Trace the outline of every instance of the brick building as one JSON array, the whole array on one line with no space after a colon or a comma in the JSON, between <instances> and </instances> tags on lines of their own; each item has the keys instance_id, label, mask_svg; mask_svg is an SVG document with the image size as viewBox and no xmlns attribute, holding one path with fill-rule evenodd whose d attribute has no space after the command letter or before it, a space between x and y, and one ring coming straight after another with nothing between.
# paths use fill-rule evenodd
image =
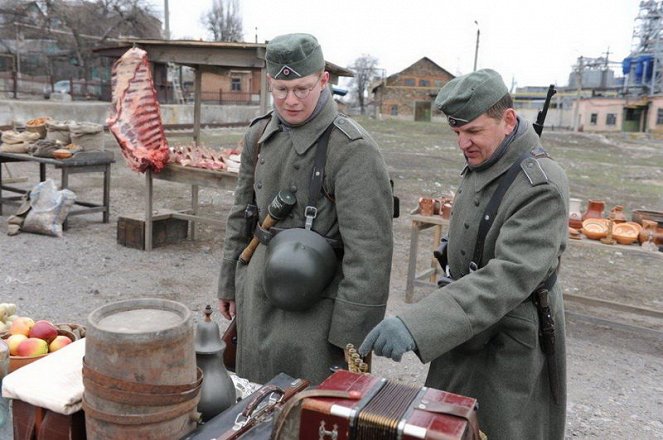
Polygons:
<instances>
[{"instance_id":1,"label":"brick building","mask_svg":"<svg viewBox=\"0 0 663 440\"><path fill-rule=\"evenodd\" d=\"M382 115L387 116L430 121L432 110L432 104L440 88L455 76L453 75L427 57L424 57L400 72L389 76L384 80L373 86L372 90L374 102Z\"/></svg>"}]
</instances>

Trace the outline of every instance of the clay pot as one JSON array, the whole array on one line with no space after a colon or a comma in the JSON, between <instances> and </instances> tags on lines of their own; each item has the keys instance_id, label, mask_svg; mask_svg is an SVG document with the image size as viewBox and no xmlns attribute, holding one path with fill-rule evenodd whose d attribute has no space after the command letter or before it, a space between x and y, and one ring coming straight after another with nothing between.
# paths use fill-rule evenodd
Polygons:
<instances>
[{"instance_id":1,"label":"clay pot","mask_svg":"<svg viewBox=\"0 0 663 440\"><path fill-rule=\"evenodd\" d=\"M614 223L622 223L626 222L626 217L624 213L624 207L621 205L615 205L611 210L611 211L610 215Z\"/></svg>"},{"instance_id":2,"label":"clay pot","mask_svg":"<svg viewBox=\"0 0 663 440\"><path fill-rule=\"evenodd\" d=\"M638 239L639 231L637 227L630 223L622 222L624 223L613 224L612 234L614 239L619 243L625 245L629 245L633 243Z\"/></svg>"},{"instance_id":3,"label":"clay pot","mask_svg":"<svg viewBox=\"0 0 663 440\"><path fill-rule=\"evenodd\" d=\"M452 207L451 203L447 202L442 205L441 216L445 219L449 219L451 214Z\"/></svg>"},{"instance_id":4,"label":"clay pot","mask_svg":"<svg viewBox=\"0 0 663 440\"><path fill-rule=\"evenodd\" d=\"M434 206L435 204L433 199L431 198L425 198L423 197L419 199L419 214L421 215L428 216L432 216L434 213Z\"/></svg>"},{"instance_id":5,"label":"clay pot","mask_svg":"<svg viewBox=\"0 0 663 440\"><path fill-rule=\"evenodd\" d=\"M591 218L604 218L603 212L604 214L605 203L604 201L596 200L588 200L588 204L587 209L582 215L581 219L583 220Z\"/></svg>"},{"instance_id":6,"label":"clay pot","mask_svg":"<svg viewBox=\"0 0 663 440\"><path fill-rule=\"evenodd\" d=\"M663 223L658 223L652 220L646 220L642 219L642 229L638 235L638 239L640 243L645 243L651 238L654 244L659 245L663 244Z\"/></svg>"},{"instance_id":7,"label":"clay pot","mask_svg":"<svg viewBox=\"0 0 663 440\"><path fill-rule=\"evenodd\" d=\"M568 226L574 229L580 230L582 227L581 199L575 198L569 198L569 215Z\"/></svg>"},{"instance_id":8,"label":"clay pot","mask_svg":"<svg viewBox=\"0 0 663 440\"><path fill-rule=\"evenodd\" d=\"M582 231L584 235L591 239L598 240L607 236L608 232L608 228L609 222L607 219L594 218L591 218L583 220L582 225Z\"/></svg>"}]
</instances>

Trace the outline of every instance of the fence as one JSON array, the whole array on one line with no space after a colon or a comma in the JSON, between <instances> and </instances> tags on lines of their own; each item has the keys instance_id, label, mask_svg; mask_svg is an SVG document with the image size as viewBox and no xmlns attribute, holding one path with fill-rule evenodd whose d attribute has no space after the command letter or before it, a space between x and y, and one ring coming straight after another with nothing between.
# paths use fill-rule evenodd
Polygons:
<instances>
[{"instance_id":1,"label":"fence","mask_svg":"<svg viewBox=\"0 0 663 440\"><path fill-rule=\"evenodd\" d=\"M201 94L201 102L208 104L247 105L259 105L260 101L260 93L231 92L219 90L216 92L207 92L203 91Z\"/></svg>"},{"instance_id":2,"label":"fence","mask_svg":"<svg viewBox=\"0 0 663 440\"><path fill-rule=\"evenodd\" d=\"M49 76L32 76L24 74L17 75L16 72L0 72L0 98L19 99L49 99L52 97L61 100L98 100L104 98L103 90L110 86L102 84L98 81L72 80L74 79L64 80L53 83ZM107 100L111 100L109 92Z\"/></svg>"}]
</instances>

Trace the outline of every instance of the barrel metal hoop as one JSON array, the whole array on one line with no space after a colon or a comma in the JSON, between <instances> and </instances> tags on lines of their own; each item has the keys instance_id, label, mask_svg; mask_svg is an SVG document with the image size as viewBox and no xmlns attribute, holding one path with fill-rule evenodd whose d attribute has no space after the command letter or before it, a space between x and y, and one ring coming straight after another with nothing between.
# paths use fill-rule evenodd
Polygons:
<instances>
[{"instance_id":1,"label":"barrel metal hoop","mask_svg":"<svg viewBox=\"0 0 663 440\"><path fill-rule=\"evenodd\" d=\"M147 384L129 381L106 375L91 368L87 365L85 358L83 358L83 377L95 382L110 389L114 389L131 393L139 393L161 395L173 395L187 392L195 388L199 388L203 381L202 371L198 368L196 381L188 384L170 385Z\"/></svg>"},{"instance_id":2,"label":"barrel metal hoop","mask_svg":"<svg viewBox=\"0 0 663 440\"><path fill-rule=\"evenodd\" d=\"M201 384L197 385L196 387L181 393L165 394L143 393L133 392L110 388L103 384L98 383L84 376L83 381L85 390L99 398L122 404L127 404L151 406L161 406L183 402L194 398L200 391Z\"/></svg>"},{"instance_id":3,"label":"barrel metal hoop","mask_svg":"<svg viewBox=\"0 0 663 440\"><path fill-rule=\"evenodd\" d=\"M84 393L82 403L83 409L87 417L91 417L106 422L121 425L140 425L157 423L174 419L195 410L199 402L199 397L187 402L184 402L166 410L158 412L146 414L113 414L105 412L91 406L90 402L86 399Z\"/></svg>"}]
</instances>

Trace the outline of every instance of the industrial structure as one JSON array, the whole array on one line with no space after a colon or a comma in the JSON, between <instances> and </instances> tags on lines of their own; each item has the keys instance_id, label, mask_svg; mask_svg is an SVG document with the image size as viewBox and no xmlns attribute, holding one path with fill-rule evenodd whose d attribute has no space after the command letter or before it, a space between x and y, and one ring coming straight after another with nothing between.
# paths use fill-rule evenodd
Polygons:
<instances>
[{"instance_id":1,"label":"industrial structure","mask_svg":"<svg viewBox=\"0 0 663 440\"><path fill-rule=\"evenodd\" d=\"M640 8L634 28L632 50L630 55L623 60L623 72L625 76L624 87L624 94L630 96L652 96L663 93L663 1L645 0L640 3Z\"/></svg>"}]
</instances>

